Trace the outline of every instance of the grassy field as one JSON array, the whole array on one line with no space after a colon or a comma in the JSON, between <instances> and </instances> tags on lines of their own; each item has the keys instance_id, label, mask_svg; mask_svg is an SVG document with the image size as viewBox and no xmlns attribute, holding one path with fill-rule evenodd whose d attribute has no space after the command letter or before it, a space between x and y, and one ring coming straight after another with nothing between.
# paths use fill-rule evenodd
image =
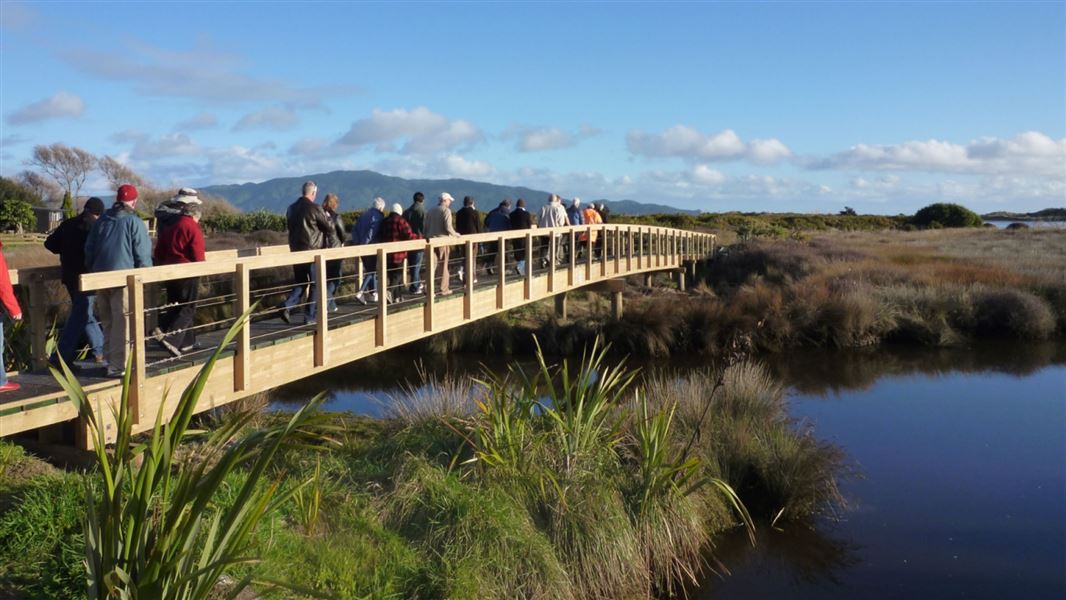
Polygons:
<instances>
[{"instance_id":1,"label":"grassy field","mask_svg":"<svg viewBox=\"0 0 1066 600\"><path fill-rule=\"evenodd\" d=\"M843 507L836 480L844 474L841 450L821 442L786 415L781 389L758 364L745 362L680 378L650 375L639 388L631 384L631 373L595 360L570 368L487 374L484 383L444 378L393 399L392 412L384 421L335 414L332 445L291 450L274 466L263 484L297 492L259 525L250 554L263 560L234 569L233 578L248 572L342 598L652 598L693 583L706 571L715 536L742 526L809 527L813 516L835 513ZM84 484L97 473L56 470L7 442L0 442L0 598L83 598ZM240 467L226 480L214 502L220 511L229 506L248 473ZM185 462L198 461L195 443L182 453ZM301 596L291 591L260 591L268 597ZM260 424L280 419L276 414L260 413Z\"/></svg>"}]
</instances>

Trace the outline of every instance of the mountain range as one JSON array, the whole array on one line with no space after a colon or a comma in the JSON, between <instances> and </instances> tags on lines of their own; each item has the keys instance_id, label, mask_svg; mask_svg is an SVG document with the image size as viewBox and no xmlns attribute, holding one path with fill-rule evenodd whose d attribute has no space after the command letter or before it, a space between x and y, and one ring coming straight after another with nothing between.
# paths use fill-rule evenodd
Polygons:
<instances>
[{"instance_id":1,"label":"mountain range","mask_svg":"<svg viewBox=\"0 0 1066 600\"><path fill-rule=\"evenodd\" d=\"M453 209L459 207L464 196L473 196L481 210L490 210L506 197L514 200L524 197L530 210L537 210L546 203L550 192L524 187L506 186L464 179L408 179L386 175L368 170L340 171L296 177L276 178L265 182L208 186L200 189L203 193L224 198L242 210L249 211L260 209L281 213L299 196L304 181L314 180L318 186L320 199L327 193L336 193L340 198L342 211L358 210L368 207L374 198L380 196L389 204L398 202L406 208L417 190L423 192L429 204L442 192L449 192L456 200ZM698 214L699 211L678 209L670 206L626 200L605 200L613 213L635 215L665 213ZM585 201L602 201L589 198Z\"/></svg>"}]
</instances>

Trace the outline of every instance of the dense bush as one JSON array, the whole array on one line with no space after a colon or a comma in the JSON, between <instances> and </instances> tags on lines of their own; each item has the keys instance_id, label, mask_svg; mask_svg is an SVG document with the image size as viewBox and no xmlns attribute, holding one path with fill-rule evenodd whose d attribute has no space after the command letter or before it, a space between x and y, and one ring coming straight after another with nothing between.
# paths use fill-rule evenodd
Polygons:
<instances>
[{"instance_id":1,"label":"dense bush","mask_svg":"<svg viewBox=\"0 0 1066 600\"><path fill-rule=\"evenodd\" d=\"M225 232L248 233L261 230L276 231L286 231L287 223L284 215L280 215L263 210L259 210L248 213L232 214L217 214L203 218L203 226L210 232Z\"/></svg>"},{"instance_id":2,"label":"dense bush","mask_svg":"<svg viewBox=\"0 0 1066 600\"><path fill-rule=\"evenodd\" d=\"M39 204L40 200L33 192L14 181L0 176L0 230L18 229L21 224L23 229L32 231L36 221L32 206Z\"/></svg>"},{"instance_id":3,"label":"dense bush","mask_svg":"<svg viewBox=\"0 0 1066 600\"><path fill-rule=\"evenodd\" d=\"M980 227L983 223L981 217L972 211L958 204L946 203L935 203L920 209L910 221L918 227L939 228Z\"/></svg>"}]
</instances>

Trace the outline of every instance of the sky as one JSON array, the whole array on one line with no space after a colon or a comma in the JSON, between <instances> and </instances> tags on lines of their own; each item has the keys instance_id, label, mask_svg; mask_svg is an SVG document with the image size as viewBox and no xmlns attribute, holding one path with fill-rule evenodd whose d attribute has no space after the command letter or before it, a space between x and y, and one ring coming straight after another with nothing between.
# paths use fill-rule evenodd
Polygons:
<instances>
[{"instance_id":1,"label":"sky","mask_svg":"<svg viewBox=\"0 0 1066 600\"><path fill-rule=\"evenodd\" d=\"M368 169L408 178L465 178L546 190L568 197L628 199L707 211L837 212L847 205L863 213L906 214L932 202L958 202L978 211L1026 211L1066 206L1066 2L947 2L523 3L173 2L2 2L0 6L0 176L23 171L35 145L59 142L116 158L161 187L253 182L346 169ZM94 173L83 191L107 194L107 181ZM371 199L351 198L354 207Z\"/></svg>"}]
</instances>

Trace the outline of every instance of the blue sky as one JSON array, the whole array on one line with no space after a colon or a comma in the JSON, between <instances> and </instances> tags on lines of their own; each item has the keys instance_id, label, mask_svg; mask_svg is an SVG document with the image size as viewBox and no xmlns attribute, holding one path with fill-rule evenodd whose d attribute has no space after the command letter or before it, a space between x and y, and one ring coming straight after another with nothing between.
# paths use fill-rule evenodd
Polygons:
<instances>
[{"instance_id":1,"label":"blue sky","mask_svg":"<svg viewBox=\"0 0 1066 600\"><path fill-rule=\"evenodd\" d=\"M896 214L936 201L959 201L978 210L1029 210L1066 205L1066 3L410 3L4 2L0 6L0 173L8 177L22 171L35 144L61 142L117 158L160 186L236 183L343 169L370 169L405 177L460 177L546 189L568 197L631 199L705 210L836 211L848 204L864 212ZM106 193L106 182L94 175L85 191Z\"/></svg>"}]
</instances>

